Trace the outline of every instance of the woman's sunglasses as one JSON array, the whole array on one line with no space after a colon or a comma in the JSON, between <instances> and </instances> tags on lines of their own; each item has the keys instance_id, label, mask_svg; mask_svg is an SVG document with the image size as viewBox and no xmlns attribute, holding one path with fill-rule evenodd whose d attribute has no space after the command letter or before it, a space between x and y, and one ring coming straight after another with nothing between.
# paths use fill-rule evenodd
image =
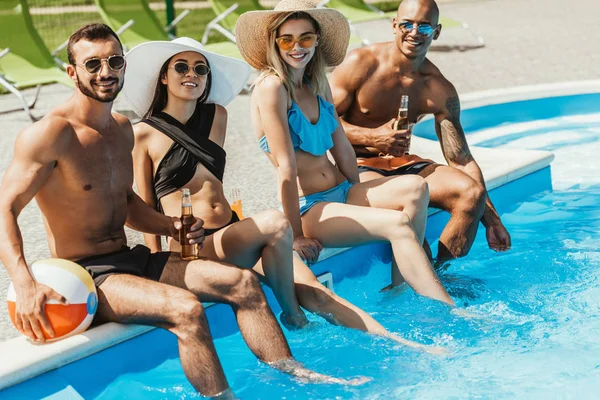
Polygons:
<instances>
[{"instance_id":1,"label":"woman's sunglasses","mask_svg":"<svg viewBox=\"0 0 600 400\"><path fill-rule=\"evenodd\" d=\"M315 44L318 39L318 34L312 33L307 33L309 34L304 34L297 38L291 35L284 35L277 38L275 40L279 48L284 51L288 51L292 49L297 42L302 48L309 48L315 45Z\"/></svg>"},{"instance_id":2,"label":"woman's sunglasses","mask_svg":"<svg viewBox=\"0 0 600 400\"><path fill-rule=\"evenodd\" d=\"M190 70L190 66L186 63L181 61L173 64L172 68L173 68L175 72L179 74L184 75ZM197 76L204 76L209 74L210 70L208 65L201 63L195 65L192 69Z\"/></svg>"},{"instance_id":3,"label":"woman's sunglasses","mask_svg":"<svg viewBox=\"0 0 600 400\"><path fill-rule=\"evenodd\" d=\"M106 58L92 58L87 60L80 66L84 67L87 72L91 74L95 74L99 72L102 68L102 64L105 60L110 69L114 71L120 71L124 68L125 64L125 60L124 56L120 55L113 55Z\"/></svg>"},{"instance_id":4,"label":"woman's sunglasses","mask_svg":"<svg viewBox=\"0 0 600 400\"><path fill-rule=\"evenodd\" d=\"M417 28L417 34L428 37L434 33L437 26L435 28L430 24L426 23L420 24L408 21L400 22L399 21L398 25L401 30L405 32L412 32L416 24Z\"/></svg>"}]
</instances>

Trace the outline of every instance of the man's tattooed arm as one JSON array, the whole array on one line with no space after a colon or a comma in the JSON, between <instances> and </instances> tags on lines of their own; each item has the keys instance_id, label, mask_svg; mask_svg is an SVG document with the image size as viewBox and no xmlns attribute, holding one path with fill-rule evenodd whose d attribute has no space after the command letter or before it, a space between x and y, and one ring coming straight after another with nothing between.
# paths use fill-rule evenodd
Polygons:
<instances>
[{"instance_id":1,"label":"man's tattooed arm","mask_svg":"<svg viewBox=\"0 0 600 400\"><path fill-rule=\"evenodd\" d=\"M458 96L454 96L447 99L445 105L445 112L436 115L436 132L440 142L444 156L449 165L454 166L464 166L473 161L473 159L467 143L463 129L460 123L460 102Z\"/></svg>"},{"instance_id":2,"label":"man's tattooed arm","mask_svg":"<svg viewBox=\"0 0 600 400\"><path fill-rule=\"evenodd\" d=\"M443 153L448 165L457 168L465 173L477 182L485 189L485 182L481 170L479 166L472 156L462 127L460 123L460 100L454 92L445 102L445 109L435 115L436 123L436 132L441 144ZM500 218L491 201L486 190L486 205L482 219L482 223L486 226L501 224Z\"/></svg>"}]
</instances>

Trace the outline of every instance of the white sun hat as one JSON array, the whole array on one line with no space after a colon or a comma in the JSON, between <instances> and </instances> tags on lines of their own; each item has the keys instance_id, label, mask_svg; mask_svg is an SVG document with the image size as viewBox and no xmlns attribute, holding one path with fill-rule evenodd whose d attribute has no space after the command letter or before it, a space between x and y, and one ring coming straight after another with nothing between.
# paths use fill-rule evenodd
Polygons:
<instances>
[{"instance_id":1,"label":"white sun hat","mask_svg":"<svg viewBox=\"0 0 600 400\"><path fill-rule=\"evenodd\" d=\"M127 62L124 80L123 95L130 104L133 110L138 116L142 117L148 112L154 97L160 71L165 62L178 53L190 51L200 53L206 58L210 67L212 77L210 94L206 102L225 106L231 102L243 88L248 81L251 73L251 68L246 62L208 51L196 40L186 37L182 37L169 41L154 41L141 44L129 51L125 57Z\"/></svg>"}]
</instances>

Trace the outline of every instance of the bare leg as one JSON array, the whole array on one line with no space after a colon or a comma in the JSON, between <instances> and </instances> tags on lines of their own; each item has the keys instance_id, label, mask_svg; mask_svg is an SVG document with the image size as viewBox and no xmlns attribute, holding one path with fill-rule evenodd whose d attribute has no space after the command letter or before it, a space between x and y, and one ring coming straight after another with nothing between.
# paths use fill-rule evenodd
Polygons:
<instances>
[{"instance_id":1,"label":"bare leg","mask_svg":"<svg viewBox=\"0 0 600 400\"><path fill-rule=\"evenodd\" d=\"M384 177L372 171L361 173L360 178L364 188L366 196L363 201L352 204L363 205L376 208L380 208L403 211L410 219L414 230L418 237L420 242L423 243L424 239L428 214L429 196L429 192L427 183L424 178L417 175L404 175L400 176Z\"/></svg>"},{"instance_id":2,"label":"bare leg","mask_svg":"<svg viewBox=\"0 0 600 400\"><path fill-rule=\"evenodd\" d=\"M292 246L293 238L291 228L283 213L275 210L267 210L223 229L206 238L203 249L200 254L209 258L223 261L247 268L253 268L259 260L262 260L262 268L266 283L271 287L283 311L282 319L286 325L298 328L307 324L307 320L299 305L294 290L294 273L292 261Z\"/></svg>"},{"instance_id":3,"label":"bare leg","mask_svg":"<svg viewBox=\"0 0 600 400\"><path fill-rule=\"evenodd\" d=\"M209 260L181 261L177 255L172 255L160 278L161 282L188 290L196 296L201 302L217 302L231 305L237 319L241 334L252 352L262 361L267 363L292 358L291 352L283 334L267 303L257 278L252 271L237 268L220 262Z\"/></svg>"},{"instance_id":4,"label":"bare leg","mask_svg":"<svg viewBox=\"0 0 600 400\"><path fill-rule=\"evenodd\" d=\"M374 333L382 333L387 332L382 326L366 313L357 307L332 292L319 283L313 272L308 268L300 258L293 256L295 292L302 307L325 318L331 323ZM254 270L261 276L265 275L262 264L259 261Z\"/></svg>"},{"instance_id":5,"label":"bare leg","mask_svg":"<svg viewBox=\"0 0 600 400\"><path fill-rule=\"evenodd\" d=\"M319 203L303 216L303 229L306 236L318 239L325 247L341 247L357 245L377 241L390 241L398 268L392 268L392 285L396 286L402 282L402 276L417 293L454 305L451 299L437 277L411 225L410 220L405 213L398 211L352 205L353 202L365 202L367 185L361 183L354 186L349 191L348 204L332 203Z\"/></svg>"},{"instance_id":6,"label":"bare leg","mask_svg":"<svg viewBox=\"0 0 600 400\"><path fill-rule=\"evenodd\" d=\"M214 261L204 260L198 260L187 262L179 260L177 255L172 255L161 277L161 282L186 289L195 295L199 301L219 302L231 305L237 319L241 334L251 351L262 361L296 377L316 383L363 384L361 380L352 380L348 381L320 374L305 368L299 363L294 360L284 335L267 302L256 274L251 270L238 268Z\"/></svg>"},{"instance_id":7,"label":"bare leg","mask_svg":"<svg viewBox=\"0 0 600 400\"><path fill-rule=\"evenodd\" d=\"M202 304L196 297L188 291L164 284L129 275L111 275L98 288L99 305L96 318L103 322L110 321L131 324L143 324L161 327L168 330L177 336L182 367L187 378L198 392L206 396L213 396L229 390L228 384L216 353Z\"/></svg>"},{"instance_id":8,"label":"bare leg","mask_svg":"<svg viewBox=\"0 0 600 400\"><path fill-rule=\"evenodd\" d=\"M430 202L431 206L450 212L451 217L440 237L437 257L441 260L465 256L469 251L475 238L480 221L484 212L486 199L484 190L471 178L463 172L451 167L439 165L431 165L424 169L421 174L426 179L430 189Z\"/></svg>"},{"instance_id":9,"label":"bare leg","mask_svg":"<svg viewBox=\"0 0 600 400\"><path fill-rule=\"evenodd\" d=\"M366 189L364 194L360 191L360 196L354 196L356 197L348 202L356 205L404 211L410 219L413 228L418 237L421 244L430 263L432 259L431 254L427 252L429 248L425 241L426 224L428 215L429 193L428 186L424 179L417 175L405 175L390 177L384 177L374 172L371 171L361 174L361 180L365 180L364 185ZM392 271L400 271L395 258L392 261ZM402 282L402 277L398 277L398 283L388 286L384 290L391 288ZM382 178L374 179L368 178L375 178L379 176Z\"/></svg>"},{"instance_id":10,"label":"bare leg","mask_svg":"<svg viewBox=\"0 0 600 400\"><path fill-rule=\"evenodd\" d=\"M294 255L294 274L298 299L302 307L328 320L330 323L364 331L385 337L407 346L417 349L423 349L429 352L438 352L440 350L411 341L407 340L398 335L389 332L371 316L363 310L335 294L320 283L307 265L299 258ZM262 268L259 262L255 268L256 272L263 275Z\"/></svg>"}]
</instances>

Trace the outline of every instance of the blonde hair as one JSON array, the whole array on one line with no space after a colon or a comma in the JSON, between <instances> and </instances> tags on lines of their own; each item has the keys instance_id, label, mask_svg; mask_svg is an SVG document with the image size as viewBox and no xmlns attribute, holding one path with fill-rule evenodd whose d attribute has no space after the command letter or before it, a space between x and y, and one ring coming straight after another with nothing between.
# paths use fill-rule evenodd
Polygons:
<instances>
[{"instance_id":1,"label":"blonde hair","mask_svg":"<svg viewBox=\"0 0 600 400\"><path fill-rule=\"evenodd\" d=\"M299 11L290 11L292 12L283 13L278 16L269 24L268 31L268 39L266 56L267 66L262 70L260 75L254 84L255 86L268 76L275 75L281 80L288 93L288 100L296 101L295 92L295 85L291 77L291 71L292 67L282 60L276 41L278 31L282 24L288 20L310 20L318 35L320 30L317 22L307 13ZM328 85L325 70L326 66L326 62L320 46L316 46L315 51L305 70L303 80L308 81L311 92L316 95L325 96L327 85Z\"/></svg>"}]
</instances>

